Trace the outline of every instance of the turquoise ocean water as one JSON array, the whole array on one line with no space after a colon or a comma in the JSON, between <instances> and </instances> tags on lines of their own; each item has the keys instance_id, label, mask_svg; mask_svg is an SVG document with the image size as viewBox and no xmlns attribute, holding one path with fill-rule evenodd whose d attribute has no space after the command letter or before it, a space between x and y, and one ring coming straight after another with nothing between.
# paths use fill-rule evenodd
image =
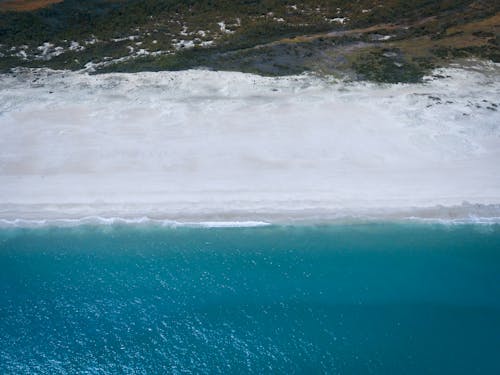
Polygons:
<instances>
[{"instance_id":1,"label":"turquoise ocean water","mask_svg":"<svg viewBox=\"0 0 500 375\"><path fill-rule=\"evenodd\" d=\"M147 226L83 226L68 228L0 229L0 374L123 374L202 373L402 374L500 374L500 225L460 225L372 223L348 225L273 226L253 228L202 228Z\"/></svg>"}]
</instances>

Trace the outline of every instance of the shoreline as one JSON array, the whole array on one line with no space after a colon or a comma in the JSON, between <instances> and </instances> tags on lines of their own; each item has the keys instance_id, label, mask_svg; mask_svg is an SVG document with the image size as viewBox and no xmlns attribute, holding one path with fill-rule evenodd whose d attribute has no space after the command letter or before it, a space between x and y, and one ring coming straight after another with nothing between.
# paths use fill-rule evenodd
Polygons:
<instances>
[{"instance_id":1,"label":"shoreline","mask_svg":"<svg viewBox=\"0 0 500 375\"><path fill-rule=\"evenodd\" d=\"M95 207L63 206L22 206L0 207L0 228L15 227L69 227L85 225L155 225L171 227L199 227L212 228L235 227L255 227L272 225L285 226L362 224L367 223L405 223L460 224L500 224L500 204L472 204L465 202L460 205L454 206L410 207L330 210L326 209L308 209L298 210L286 209L230 210L223 212L176 212L158 209L154 212L142 210L138 207L125 209L121 207L106 206L97 211Z\"/></svg>"},{"instance_id":2,"label":"shoreline","mask_svg":"<svg viewBox=\"0 0 500 375\"><path fill-rule=\"evenodd\" d=\"M177 222L281 222L356 220L403 220L410 219L464 221L495 221L500 215L500 100L500 64L470 63L466 66L439 70L425 84L385 85L362 83L328 82L307 76L267 78L241 73L199 71L101 75L91 76L83 73L26 71L18 75L1 75L0 110L0 218L3 222L77 220L84 218L139 220L144 219Z\"/></svg>"}]
</instances>

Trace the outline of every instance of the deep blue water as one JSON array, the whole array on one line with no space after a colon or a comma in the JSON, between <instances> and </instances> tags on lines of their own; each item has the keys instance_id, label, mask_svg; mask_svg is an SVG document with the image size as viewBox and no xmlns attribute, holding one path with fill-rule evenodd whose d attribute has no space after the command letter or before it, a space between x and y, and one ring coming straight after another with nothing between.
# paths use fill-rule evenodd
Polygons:
<instances>
[{"instance_id":1,"label":"deep blue water","mask_svg":"<svg viewBox=\"0 0 500 375\"><path fill-rule=\"evenodd\" d=\"M89 227L0 230L0 374L86 374L239 373L420 374L500 374L500 225L357 224L349 225L207 229L143 226Z\"/></svg>"}]
</instances>

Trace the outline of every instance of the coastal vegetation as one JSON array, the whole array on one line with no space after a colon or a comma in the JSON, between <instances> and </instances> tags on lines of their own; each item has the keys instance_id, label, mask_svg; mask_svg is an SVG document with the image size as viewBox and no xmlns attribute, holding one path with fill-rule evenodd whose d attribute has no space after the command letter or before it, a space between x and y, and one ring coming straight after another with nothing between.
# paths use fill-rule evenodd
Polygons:
<instances>
[{"instance_id":1,"label":"coastal vegetation","mask_svg":"<svg viewBox=\"0 0 500 375\"><path fill-rule=\"evenodd\" d=\"M433 67L445 65L457 58L477 57L499 62L500 5L496 1L450 0L433 1L427 0L362 0L355 2L340 0L327 1L323 0L297 2L276 0L191 0L187 1L165 0L91 0L37 1L33 2L11 0L0 3L0 71L6 71L18 66L78 70L85 69L92 72L176 70L190 68L205 68L217 70L234 70L269 75L284 75L310 72L386 82L416 82Z\"/></svg>"}]
</instances>

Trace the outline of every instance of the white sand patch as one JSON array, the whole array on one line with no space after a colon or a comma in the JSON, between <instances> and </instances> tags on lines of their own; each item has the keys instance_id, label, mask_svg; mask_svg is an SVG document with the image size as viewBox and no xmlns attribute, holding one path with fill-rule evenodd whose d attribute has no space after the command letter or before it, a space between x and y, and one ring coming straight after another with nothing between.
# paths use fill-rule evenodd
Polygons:
<instances>
[{"instance_id":1,"label":"white sand patch","mask_svg":"<svg viewBox=\"0 0 500 375\"><path fill-rule=\"evenodd\" d=\"M341 24L343 24L347 22L348 20L348 18L344 17L338 17L330 19L330 22L335 22Z\"/></svg>"},{"instance_id":2,"label":"white sand patch","mask_svg":"<svg viewBox=\"0 0 500 375\"><path fill-rule=\"evenodd\" d=\"M234 33L234 31L227 28L225 21L220 21L222 22L218 22L218 26L219 26L221 32L223 33L230 34Z\"/></svg>"},{"instance_id":3,"label":"white sand patch","mask_svg":"<svg viewBox=\"0 0 500 375\"><path fill-rule=\"evenodd\" d=\"M467 69L447 69L438 73L450 77L415 85L388 85L335 83L306 76L281 78L267 78L241 73L196 71L98 75L40 70L0 76L0 219L99 216L152 216L172 219L202 217L208 221L236 216L258 221L274 215L287 215L292 217L404 212L404 216L413 216L413 210L436 206L460 206L460 215L471 215L476 206L461 206L464 200L474 204L500 204L500 83L498 66L478 64ZM496 207L488 215L499 215Z\"/></svg>"},{"instance_id":4,"label":"white sand patch","mask_svg":"<svg viewBox=\"0 0 500 375\"><path fill-rule=\"evenodd\" d=\"M39 52L40 50L40 54L35 56L36 59L43 60L49 60L64 53L64 48L59 46L55 46L50 43L46 42L36 48Z\"/></svg>"},{"instance_id":5,"label":"white sand patch","mask_svg":"<svg viewBox=\"0 0 500 375\"><path fill-rule=\"evenodd\" d=\"M203 41L199 44L203 47L208 47L214 45L214 40L209 40L207 41Z\"/></svg>"},{"instance_id":6,"label":"white sand patch","mask_svg":"<svg viewBox=\"0 0 500 375\"><path fill-rule=\"evenodd\" d=\"M79 43L75 41L71 41L70 43L69 50L74 51L81 51L85 50L85 47L80 45Z\"/></svg>"},{"instance_id":7,"label":"white sand patch","mask_svg":"<svg viewBox=\"0 0 500 375\"><path fill-rule=\"evenodd\" d=\"M180 41L173 43L174 48L178 50L181 49L187 49L194 48L195 44L193 40L180 40Z\"/></svg>"}]
</instances>

